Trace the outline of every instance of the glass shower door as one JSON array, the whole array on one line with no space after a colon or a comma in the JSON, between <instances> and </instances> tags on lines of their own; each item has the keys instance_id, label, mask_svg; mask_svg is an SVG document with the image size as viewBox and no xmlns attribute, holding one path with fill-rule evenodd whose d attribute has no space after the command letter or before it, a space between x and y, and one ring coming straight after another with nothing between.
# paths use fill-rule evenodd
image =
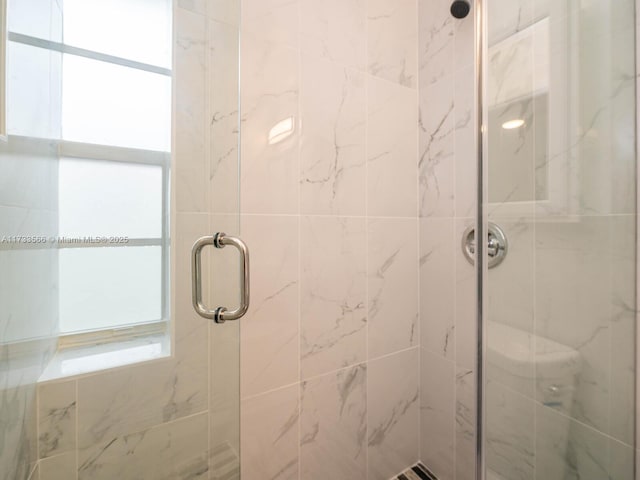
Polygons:
<instances>
[{"instance_id":1,"label":"glass shower door","mask_svg":"<svg viewBox=\"0 0 640 480\"><path fill-rule=\"evenodd\" d=\"M230 236L239 236L239 2L186 2L170 0L0 0L0 42L0 303L0 478L15 480L111 480L115 478L240 478L239 365L239 321L217 324L198 315L192 302L192 247L198 238L223 232ZM239 258L232 247L202 251L202 303L209 307L236 308L240 303Z\"/></svg>"},{"instance_id":2,"label":"glass shower door","mask_svg":"<svg viewBox=\"0 0 640 480\"><path fill-rule=\"evenodd\" d=\"M636 180L635 3L629 0L605 1L486 0L485 13L484 165L487 181L484 187L486 228L494 225L503 231L508 245L503 263L484 271L484 328L485 332L484 431L485 478L495 480L633 479L635 466L636 377Z\"/></svg>"}]
</instances>

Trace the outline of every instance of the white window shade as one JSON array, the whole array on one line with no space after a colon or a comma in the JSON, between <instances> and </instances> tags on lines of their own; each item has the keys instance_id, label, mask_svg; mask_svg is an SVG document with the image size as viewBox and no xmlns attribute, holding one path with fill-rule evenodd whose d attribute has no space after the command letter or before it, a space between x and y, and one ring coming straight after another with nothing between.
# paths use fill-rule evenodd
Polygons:
<instances>
[{"instance_id":1,"label":"white window shade","mask_svg":"<svg viewBox=\"0 0 640 480\"><path fill-rule=\"evenodd\" d=\"M12 42L7 43L7 130L10 135L18 135L41 138L58 138L60 134L60 79L61 53Z\"/></svg>"},{"instance_id":2,"label":"white window shade","mask_svg":"<svg viewBox=\"0 0 640 480\"><path fill-rule=\"evenodd\" d=\"M8 0L8 13L7 18L9 31L44 39L60 42L62 38L63 15L61 7L62 2L55 0Z\"/></svg>"},{"instance_id":3,"label":"white window shade","mask_svg":"<svg viewBox=\"0 0 640 480\"><path fill-rule=\"evenodd\" d=\"M162 218L163 186L162 167L154 165L145 165L116 162L62 158L59 165L59 235L68 237L101 236L125 236L131 238L160 238L162 234Z\"/></svg>"},{"instance_id":4,"label":"white window shade","mask_svg":"<svg viewBox=\"0 0 640 480\"><path fill-rule=\"evenodd\" d=\"M60 329L62 333L89 331L162 320L162 251L161 247L152 247L102 248L75 248L61 249L59 253Z\"/></svg>"},{"instance_id":5,"label":"white window shade","mask_svg":"<svg viewBox=\"0 0 640 480\"><path fill-rule=\"evenodd\" d=\"M171 16L172 2L168 0L64 0L64 44L166 68L171 68Z\"/></svg>"},{"instance_id":6,"label":"white window shade","mask_svg":"<svg viewBox=\"0 0 640 480\"><path fill-rule=\"evenodd\" d=\"M63 58L63 88L62 133L63 139L72 141L159 151L170 151L171 105L171 78L168 76L67 54Z\"/></svg>"}]
</instances>

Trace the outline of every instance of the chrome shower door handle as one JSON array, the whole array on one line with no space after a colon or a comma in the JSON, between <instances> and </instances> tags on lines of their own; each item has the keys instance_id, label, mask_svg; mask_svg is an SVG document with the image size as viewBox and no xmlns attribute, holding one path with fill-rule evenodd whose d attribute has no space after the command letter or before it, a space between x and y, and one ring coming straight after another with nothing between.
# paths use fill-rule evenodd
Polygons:
<instances>
[{"instance_id":1,"label":"chrome shower door handle","mask_svg":"<svg viewBox=\"0 0 640 480\"><path fill-rule=\"evenodd\" d=\"M220 232L212 236L202 237L195 242L192 248L191 264L192 272L192 301L194 308L199 315L205 318L214 320L217 323L223 323L228 320L237 320L244 316L249 308L250 298L249 259L249 253L247 245L240 239L236 237L228 236L224 233ZM233 310L229 310L225 307L220 306L212 310L208 309L204 304L202 298L202 286L201 253L204 247L212 244L215 248L221 249L228 245L234 246L240 252L240 296L241 302L239 307Z\"/></svg>"}]
</instances>

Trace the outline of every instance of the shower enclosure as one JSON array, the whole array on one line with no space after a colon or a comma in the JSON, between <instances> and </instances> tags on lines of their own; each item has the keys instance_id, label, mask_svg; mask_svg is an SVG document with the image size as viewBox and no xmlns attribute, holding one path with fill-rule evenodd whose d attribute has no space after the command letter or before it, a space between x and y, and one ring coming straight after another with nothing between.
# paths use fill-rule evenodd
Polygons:
<instances>
[{"instance_id":1,"label":"shower enclosure","mask_svg":"<svg viewBox=\"0 0 640 480\"><path fill-rule=\"evenodd\" d=\"M485 0L483 78L484 166L482 219L485 233L495 224L503 230L509 246L503 263L494 267L488 261L482 273L484 358L482 429L486 479L634 479L636 436L636 334L637 207L635 6L633 1L569 1ZM487 243L489 259L495 254Z\"/></svg>"},{"instance_id":2,"label":"shower enclosure","mask_svg":"<svg viewBox=\"0 0 640 480\"><path fill-rule=\"evenodd\" d=\"M0 0L0 480L388 480L421 463L439 480L635 480L637 440L637 249L636 6L634 0L474 0L395 0Z\"/></svg>"}]
</instances>

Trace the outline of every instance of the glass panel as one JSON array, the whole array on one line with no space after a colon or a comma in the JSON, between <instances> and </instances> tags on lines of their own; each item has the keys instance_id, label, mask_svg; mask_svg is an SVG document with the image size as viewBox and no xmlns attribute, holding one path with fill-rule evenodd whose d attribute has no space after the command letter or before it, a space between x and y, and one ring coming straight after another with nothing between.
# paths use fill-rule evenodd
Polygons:
<instances>
[{"instance_id":1,"label":"glass panel","mask_svg":"<svg viewBox=\"0 0 640 480\"><path fill-rule=\"evenodd\" d=\"M63 3L56 0L8 0L8 30L12 32L58 42L62 42L62 29L63 19L61 5ZM39 12L35 16L34 12Z\"/></svg>"},{"instance_id":2,"label":"glass panel","mask_svg":"<svg viewBox=\"0 0 640 480\"><path fill-rule=\"evenodd\" d=\"M64 0L64 40L65 44L171 69L171 16L172 2L168 0ZM114 26L118 30L115 35Z\"/></svg>"},{"instance_id":3,"label":"glass panel","mask_svg":"<svg viewBox=\"0 0 640 480\"><path fill-rule=\"evenodd\" d=\"M73 141L163 151L170 151L171 77L71 55L63 55L63 101L62 117L63 139Z\"/></svg>"},{"instance_id":4,"label":"glass panel","mask_svg":"<svg viewBox=\"0 0 640 480\"><path fill-rule=\"evenodd\" d=\"M59 235L68 237L97 236L125 236L131 238L160 238L162 234L162 167L151 165L140 165L115 162L62 158L59 165Z\"/></svg>"},{"instance_id":5,"label":"glass panel","mask_svg":"<svg viewBox=\"0 0 640 480\"><path fill-rule=\"evenodd\" d=\"M632 0L586 2L523 0L488 0L485 110L488 219L505 230L509 245L506 261L484 275L487 363L485 383L486 479L599 479L634 480L636 400L636 265L637 233L636 185L635 6Z\"/></svg>"},{"instance_id":6,"label":"glass panel","mask_svg":"<svg viewBox=\"0 0 640 480\"><path fill-rule=\"evenodd\" d=\"M73 248L61 249L59 255L60 311L60 332L71 332L109 328L137 323L161 320L162 314L161 302L162 294L161 247L147 247L105 248Z\"/></svg>"},{"instance_id":7,"label":"glass panel","mask_svg":"<svg viewBox=\"0 0 640 480\"><path fill-rule=\"evenodd\" d=\"M61 73L61 54L59 53L12 42L8 42L7 49L7 129L9 134L45 138L59 138L60 134Z\"/></svg>"},{"instance_id":8,"label":"glass panel","mask_svg":"<svg viewBox=\"0 0 640 480\"><path fill-rule=\"evenodd\" d=\"M239 321L218 325L196 315L191 304L190 250L196 238L218 231L240 236L238 208L239 186L238 30L239 0L145 2L133 0L11 0L18 13L12 27L19 33L44 37L50 6L69 8L64 38L73 45L169 68L171 55L162 53L166 41L181 47L175 50L176 76L170 77L65 54L63 91L63 54L16 44L9 70L12 133L0 149L0 234L51 237L120 232L132 236L157 236L160 223L160 167L119 164L126 151L103 145L138 149L135 158L142 158L147 150L169 151L173 137L177 145L171 159L173 225L170 251L160 246L92 247L0 243L0 478L27 480L41 464L40 476L70 478L69 471L88 478L240 477L240 432ZM232 248L217 250L209 247L203 256L206 305L238 305L237 255ZM172 339L162 338L162 350L147 337L128 342L131 322L153 322L168 317ZM84 435L80 446L71 441L80 403L83 411L97 413L82 424L95 433L96 428L107 435ZM175 39L169 38L169 23L159 10L175 10ZM124 326L117 336L99 332L81 335L64 334ZM147 360L164 354L168 342L172 356L143 364L123 365L125 361ZM53 411L66 413L59 422L38 421ZM100 462L76 466L76 457L86 454ZM170 277L171 291L162 285L163 278ZM120 421L107 412L125 412ZM62 152L83 158L60 158ZM157 15L142 8L158 7ZM171 102L178 107L171 118ZM135 453L129 448L135 436Z\"/></svg>"}]
</instances>

